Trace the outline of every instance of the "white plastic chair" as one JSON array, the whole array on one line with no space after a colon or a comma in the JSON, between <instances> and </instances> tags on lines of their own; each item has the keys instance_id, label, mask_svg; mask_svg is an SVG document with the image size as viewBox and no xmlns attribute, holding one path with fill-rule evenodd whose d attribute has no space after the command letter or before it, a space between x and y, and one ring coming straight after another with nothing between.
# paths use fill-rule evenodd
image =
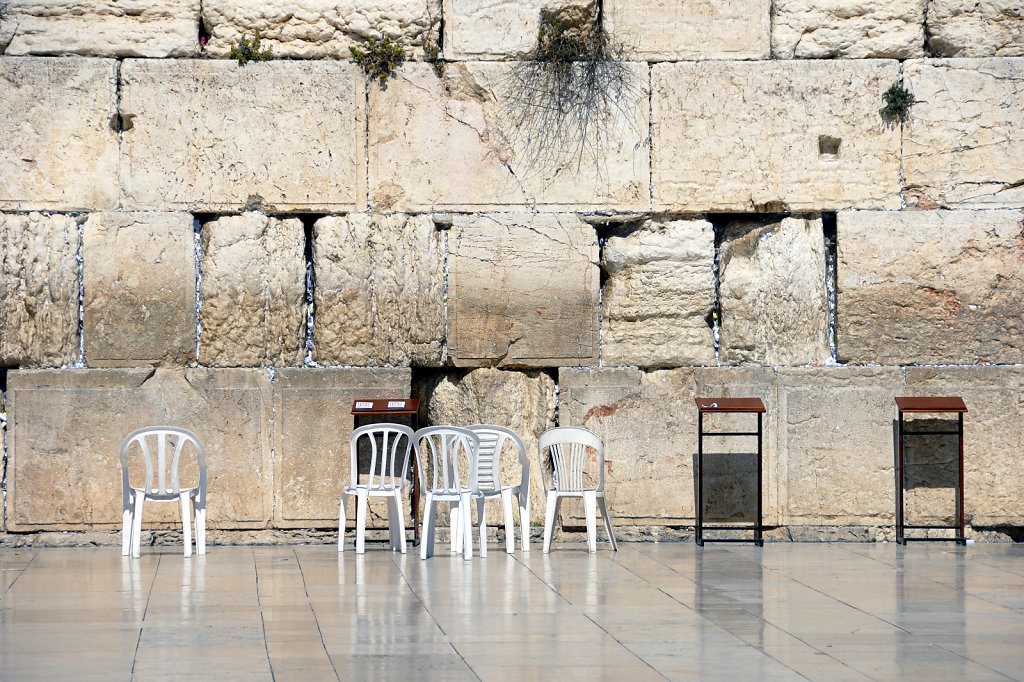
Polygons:
<instances>
[{"instance_id":1,"label":"white plastic chair","mask_svg":"<svg viewBox=\"0 0 1024 682\"><path fill-rule=\"evenodd\" d=\"M203 446L195 434L184 429L162 426L136 430L125 438L120 449L120 460L122 475L122 502L123 510L122 555L140 556L142 514L145 501L164 502L181 501L184 555L189 558L192 553L191 514L194 510L197 554L206 554L206 536L205 531L207 470ZM198 483L193 487L181 487L179 473L182 468L182 455L188 442L192 444L198 468ZM141 487L131 485L128 460L133 444L137 445L144 459L145 477ZM157 458L154 464L152 445L155 441Z\"/></svg>"},{"instance_id":2,"label":"white plastic chair","mask_svg":"<svg viewBox=\"0 0 1024 682\"><path fill-rule=\"evenodd\" d=\"M338 551L343 553L347 501L352 495L356 497L356 530L355 551L359 555L365 552L365 534L368 499L372 497L386 497L389 505L389 536L391 550L406 553L406 544L402 498L410 463L410 455L413 450L413 431L407 426L389 423L376 423L357 428L350 437L351 463L350 483L342 490L340 503ZM360 440L364 445L364 451L368 446L370 457L368 475L365 483L359 483L359 454Z\"/></svg>"},{"instance_id":3,"label":"white plastic chair","mask_svg":"<svg viewBox=\"0 0 1024 682\"><path fill-rule=\"evenodd\" d=\"M466 561L472 558L471 498L476 492L477 460L479 449L479 438L475 433L463 428L444 426L422 428L415 433L414 441L421 464L431 463L431 486L426 486L424 470L420 468L421 486L425 500L425 508L421 546L421 560L433 556L437 502L448 501L451 512L451 545L453 554L462 552Z\"/></svg>"},{"instance_id":4,"label":"white plastic chair","mask_svg":"<svg viewBox=\"0 0 1024 682\"><path fill-rule=\"evenodd\" d=\"M604 489L604 449L600 438L586 429L571 427L557 427L543 433L538 442L541 471L545 468L544 450L549 450L553 468L551 489L545 484L547 494L543 552L549 552L556 517L561 500L566 497L582 498L586 517L589 553L596 553L596 507L600 507L612 549L618 551ZM585 487L584 471L588 448L596 451L596 462L598 470L598 483L596 487Z\"/></svg>"},{"instance_id":5,"label":"white plastic chair","mask_svg":"<svg viewBox=\"0 0 1024 682\"><path fill-rule=\"evenodd\" d=\"M467 428L479 437L479 451L477 469L477 481L478 491L474 497L477 501L477 520L479 528L481 557L485 557L487 552L487 532L485 508L486 500L500 497L502 501L507 553L514 553L514 525L512 498L516 498L519 508L522 546L525 553L530 550L529 537L530 527L529 500L530 467L524 444L517 434L506 428L494 425L475 425ZM506 442L511 442L515 448L521 467L521 478L516 486L502 486L501 457Z\"/></svg>"}]
</instances>

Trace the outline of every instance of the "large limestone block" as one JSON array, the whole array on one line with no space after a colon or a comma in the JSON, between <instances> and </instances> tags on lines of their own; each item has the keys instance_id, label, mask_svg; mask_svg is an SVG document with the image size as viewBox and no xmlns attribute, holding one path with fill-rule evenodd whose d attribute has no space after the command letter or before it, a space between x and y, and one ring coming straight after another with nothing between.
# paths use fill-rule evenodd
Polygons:
<instances>
[{"instance_id":1,"label":"large limestone block","mask_svg":"<svg viewBox=\"0 0 1024 682\"><path fill-rule=\"evenodd\" d=\"M983 3L972 0L928 0L928 48L932 55L940 57L965 57L1024 56L1024 7L1019 0L989 0Z\"/></svg>"},{"instance_id":2,"label":"large limestone block","mask_svg":"<svg viewBox=\"0 0 1024 682\"><path fill-rule=\"evenodd\" d=\"M1024 205L1024 136L1018 134L1024 125L1024 58L956 59L906 62L904 73L906 85L918 102L911 107L903 138L904 193L909 207L926 209L949 206L1000 208L1019 208Z\"/></svg>"},{"instance_id":3,"label":"large limestone block","mask_svg":"<svg viewBox=\"0 0 1024 682\"><path fill-rule=\"evenodd\" d=\"M369 204L377 210L415 212L434 210L497 211L536 207L546 210L645 210L649 207L648 130L648 85L646 64L622 64L621 79L589 108L574 108L565 117L552 117L549 98L517 70L523 64L473 62L450 64L440 79L430 64L406 64L384 90L375 86L370 89L369 158Z\"/></svg>"},{"instance_id":4,"label":"large limestone block","mask_svg":"<svg viewBox=\"0 0 1024 682\"><path fill-rule=\"evenodd\" d=\"M350 479L350 437L354 427L354 419L350 412L356 399L401 398L410 396L411 371L407 369L328 369L286 368L275 373L274 383L275 435L274 467L275 473L275 525L279 527L317 527L338 528L340 492ZM375 501L371 503L372 525L386 527L386 505ZM354 505L350 503L347 513L350 526L355 519ZM358 427L367 425L369 418L359 419ZM407 516L411 511L407 504L405 509Z\"/></svg>"},{"instance_id":5,"label":"large limestone block","mask_svg":"<svg viewBox=\"0 0 1024 682\"><path fill-rule=\"evenodd\" d=\"M840 213L838 217L838 313L837 348L840 361L869 364L931 364L1024 363L1024 314L1020 305L1024 295L1024 213L1008 210L977 211L881 212Z\"/></svg>"},{"instance_id":6,"label":"large limestone block","mask_svg":"<svg viewBox=\"0 0 1024 682\"><path fill-rule=\"evenodd\" d=\"M349 210L365 206L364 77L354 64L331 61L305 62L253 62L243 67L232 61L172 60L126 60L121 67L121 117L124 127L121 146L121 184L125 208L230 212L257 208L276 212Z\"/></svg>"},{"instance_id":7,"label":"large limestone block","mask_svg":"<svg viewBox=\"0 0 1024 682\"><path fill-rule=\"evenodd\" d=\"M615 524L693 524L695 517L697 438L697 410L693 400L697 397L760 397L769 411L763 418L764 522L771 526L777 521L780 479L776 474L775 426L775 374L771 368L689 368L643 372L633 368L559 369L559 425L585 427L600 436L605 446L605 487ZM751 520L756 512L756 439L706 438L705 443L705 522ZM716 415L705 421L706 430L756 430L756 418L751 415ZM583 508L577 504L562 514L579 526Z\"/></svg>"},{"instance_id":8,"label":"large limestone block","mask_svg":"<svg viewBox=\"0 0 1024 682\"><path fill-rule=\"evenodd\" d=\"M715 364L714 341L707 319L714 307L715 287L713 267L715 250L713 226L705 220L675 220L671 221L649 221L636 230L606 239L602 253L602 264L607 275L602 298L603 319L602 360L605 365L634 365L648 367Z\"/></svg>"},{"instance_id":9,"label":"large limestone block","mask_svg":"<svg viewBox=\"0 0 1024 682\"><path fill-rule=\"evenodd\" d=\"M444 19L444 51L446 59L465 60L526 59L537 45L541 11L577 7L587 9L594 7L594 0L442 0Z\"/></svg>"},{"instance_id":10,"label":"large limestone block","mask_svg":"<svg viewBox=\"0 0 1024 682\"><path fill-rule=\"evenodd\" d=\"M243 37L253 38L256 29L261 31L262 46L271 48L275 58L304 59L350 59L349 46L360 46L369 37L388 36L403 43L408 57L422 57L422 46L429 41L441 17L440 0L346 0L342 2L329 2L325 0L275 0L271 2L252 2L248 0L204 0L202 7L203 22L210 35L206 52L217 57L228 57L232 42L238 44Z\"/></svg>"},{"instance_id":11,"label":"large limestone block","mask_svg":"<svg viewBox=\"0 0 1024 682\"><path fill-rule=\"evenodd\" d=\"M610 36L624 46L628 54L650 61L721 59L765 59L769 57L769 37L771 25L771 4L769 0L650 0L605 0L603 7L604 21Z\"/></svg>"},{"instance_id":12,"label":"large limestone block","mask_svg":"<svg viewBox=\"0 0 1024 682\"><path fill-rule=\"evenodd\" d=\"M847 0L777 0L774 4L772 28L772 56L778 59L829 58L883 58L904 59L924 56L924 32L927 0L869 0L851 3Z\"/></svg>"},{"instance_id":13,"label":"large limestone block","mask_svg":"<svg viewBox=\"0 0 1024 682\"><path fill-rule=\"evenodd\" d=\"M545 494L537 457L537 441L542 433L555 425L556 389L554 379L542 372L528 372L510 371L493 368L482 368L459 374L449 374L442 377L431 387L427 413L430 424L468 426L478 424L491 424L506 427L515 432L524 443L531 473L529 510L532 524L544 524ZM501 469L503 486L519 485L522 469L513 448L504 452ZM495 524L502 522L500 504L490 504L488 510L488 523Z\"/></svg>"},{"instance_id":14,"label":"large limestone block","mask_svg":"<svg viewBox=\"0 0 1024 682\"><path fill-rule=\"evenodd\" d=\"M315 300L316 319L313 343L314 358L321 364L360 365L366 366L397 365L439 366L443 363L447 318L444 266L447 249L447 233L437 230L430 216L382 215L355 213L347 216L322 218L314 225L313 248L313 267L316 279Z\"/></svg>"},{"instance_id":15,"label":"large limestone block","mask_svg":"<svg viewBox=\"0 0 1024 682\"><path fill-rule=\"evenodd\" d=\"M904 392L904 375L899 368L830 368L779 368L778 379L780 476L786 483L782 514L783 525L888 525L894 523L895 497L894 463L895 459L894 423L896 415L894 398Z\"/></svg>"},{"instance_id":16,"label":"large limestone block","mask_svg":"<svg viewBox=\"0 0 1024 682\"><path fill-rule=\"evenodd\" d=\"M0 210L27 211L34 210L71 211L111 209L117 207L118 139L113 124L117 115L116 61L103 59L0 57Z\"/></svg>"},{"instance_id":17,"label":"large limestone block","mask_svg":"<svg viewBox=\"0 0 1024 682\"><path fill-rule=\"evenodd\" d=\"M821 218L786 218L779 221L736 221L727 226L720 256L720 355L724 364L797 365L822 363L830 358L828 295L826 285L826 253Z\"/></svg>"},{"instance_id":18,"label":"large limestone block","mask_svg":"<svg viewBox=\"0 0 1024 682\"><path fill-rule=\"evenodd\" d=\"M104 212L92 214L85 223L83 240L84 346L86 364L93 367L159 365L181 366L196 361L196 279L193 219L188 213Z\"/></svg>"},{"instance_id":19,"label":"large limestone block","mask_svg":"<svg viewBox=\"0 0 1024 682\"><path fill-rule=\"evenodd\" d=\"M9 21L14 27L6 55L76 55L110 57L147 57L154 58L192 56L198 51L200 0L173 0L157 3L145 0L8 0L5 25Z\"/></svg>"},{"instance_id":20,"label":"large limestone block","mask_svg":"<svg viewBox=\"0 0 1024 682\"><path fill-rule=\"evenodd\" d=\"M304 227L298 219L280 220L256 213L247 213L241 216L224 217L205 224L201 230L202 261L201 266L199 363L212 366L288 366L301 365L305 356L306 319L305 279L306 275Z\"/></svg>"},{"instance_id":21,"label":"large limestone block","mask_svg":"<svg viewBox=\"0 0 1024 682\"><path fill-rule=\"evenodd\" d=\"M256 528L268 526L271 516L271 401L269 380L258 370L101 369L17 371L8 375L8 529L14 531L121 528L121 487L119 449L124 436L138 428L166 424L181 426L197 433L205 448L208 468L208 528ZM147 504L143 527L180 528L180 504Z\"/></svg>"},{"instance_id":22,"label":"large limestone block","mask_svg":"<svg viewBox=\"0 0 1024 682\"><path fill-rule=\"evenodd\" d=\"M599 269L597 236L593 228L570 214L494 214L476 217L457 217L449 241L449 356L457 367L490 366L549 367L563 365L596 365L598 354Z\"/></svg>"},{"instance_id":23,"label":"large limestone block","mask_svg":"<svg viewBox=\"0 0 1024 682\"><path fill-rule=\"evenodd\" d=\"M652 66L652 179L655 210L696 212L709 211L759 212L810 211L843 208L899 208L899 128L886 124L878 113L883 92L899 77L897 61L863 60L839 62L808 61L772 62L707 62L660 64Z\"/></svg>"},{"instance_id":24,"label":"large limestone block","mask_svg":"<svg viewBox=\"0 0 1024 682\"><path fill-rule=\"evenodd\" d=\"M78 315L79 269L77 259L81 242L81 233L74 217L60 215L24 214L0 214L0 338L0 366L45 366L54 367L74 363L79 356Z\"/></svg>"},{"instance_id":25,"label":"large limestone block","mask_svg":"<svg viewBox=\"0 0 1024 682\"><path fill-rule=\"evenodd\" d=\"M932 396L962 396L968 409L964 417L964 440L965 515L967 523L976 526L1020 526L1024 521L1024 478L1020 466L1020 435L1024 430L1024 367L982 367L906 368L907 395ZM956 436L930 438L908 437L907 457L937 464L931 471L926 469L919 477L924 480L922 486L955 486L958 449ZM952 492L947 489L945 495L922 496L930 503L926 506L921 502L912 510L951 521L955 508ZM956 415L922 415L923 418L952 420L941 425L942 430L955 430ZM917 490L911 490L908 503L914 504ZM915 447L929 451L916 458Z\"/></svg>"}]
</instances>

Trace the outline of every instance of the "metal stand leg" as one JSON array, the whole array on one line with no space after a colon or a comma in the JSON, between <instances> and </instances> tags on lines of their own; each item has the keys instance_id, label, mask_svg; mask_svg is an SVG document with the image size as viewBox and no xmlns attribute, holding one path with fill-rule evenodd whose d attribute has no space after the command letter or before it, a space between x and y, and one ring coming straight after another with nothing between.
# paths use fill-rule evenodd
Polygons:
<instances>
[{"instance_id":1,"label":"metal stand leg","mask_svg":"<svg viewBox=\"0 0 1024 682\"><path fill-rule=\"evenodd\" d=\"M959 462L959 469L957 499L958 510L957 511L957 518L958 534L960 544L966 546L964 508L964 465L963 450L964 440L963 413L958 413Z\"/></svg>"},{"instance_id":2,"label":"metal stand leg","mask_svg":"<svg viewBox=\"0 0 1024 682\"><path fill-rule=\"evenodd\" d=\"M757 545L763 547L763 527L762 523L763 515L763 493L762 489L763 481L762 448L762 413L757 413L757 434L758 444L757 461L758 470L757 493L757 514L755 534L755 538Z\"/></svg>"},{"instance_id":3,"label":"metal stand leg","mask_svg":"<svg viewBox=\"0 0 1024 682\"><path fill-rule=\"evenodd\" d=\"M896 540L897 544L906 544L904 537L904 518L903 499L904 477L904 449L905 445L904 426L904 417L901 410L899 414L898 433L897 481L896 524Z\"/></svg>"},{"instance_id":4,"label":"metal stand leg","mask_svg":"<svg viewBox=\"0 0 1024 682\"><path fill-rule=\"evenodd\" d=\"M698 546L704 546L702 530L703 522L703 414L698 412L698 447L697 470L697 493L695 505L696 509L695 541Z\"/></svg>"}]
</instances>

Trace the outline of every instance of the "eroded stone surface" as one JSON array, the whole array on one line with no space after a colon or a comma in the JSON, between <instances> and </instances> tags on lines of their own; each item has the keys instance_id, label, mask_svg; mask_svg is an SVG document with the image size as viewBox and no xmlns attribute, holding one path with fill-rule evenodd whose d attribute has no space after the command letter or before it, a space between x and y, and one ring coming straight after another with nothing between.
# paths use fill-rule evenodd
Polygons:
<instances>
[{"instance_id":1,"label":"eroded stone surface","mask_svg":"<svg viewBox=\"0 0 1024 682\"><path fill-rule=\"evenodd\" d=\"M104 212L90 215L84 226L83 262L84 346L86 363L93 367L160 365L182 366L195 361L196 311L195 288L196 281L193 218L188 213Z\"/></svg>"},{"instance_id":2,"label":"eroded stone surface","mask_svg":"<svg viewBox=\"0 0 1024 682\"><path fill-rule=\"evenodd\" d=\"M624 47L627 53L648 61L717 59L766 59L769 55L769 37L771 22L771 0L735 0L728 2L704 0L606 0L602 7L608 33Z\"/></svg>"},{"instance_id":3,"label":"eroded stone surface","mask_svg":"<svg viewBox=\"0 0 1024 682\"><path fill-rule=\"evenodd\" d=\"M111 209L117 207L118 144L117 133L110 127L117 114L116 61L103 59L0 57L0 210L24 211L37 210L79 211Z\"/></svg>"},{"instance_id":4,"label":"eroded stone surface","mask_svg":"<svg viewBox=\"0 0 1024 682\"><path fill-rule=\"evenodd\" d=\"M523 85L524 76L516 68L544 68L534 63L518 64L473 62L450 64L440 79L430 64L407 63L385 89L370 88L369 160L369 203L376 210L414 212L437 210L499 211L538 207L547 210L646 210L649 205L649 177L646 145L648 125L647 65L623 63L613 85L600 91L615 101L594 106L587 134L582 133L578 111L553 119L547 96L537 94L536 83ZM534 106L523 103L536 97Z\"/></svg>"},{"instance_id":5,"label":"eroded stone surface","mask_svg":"<svg viewBox=\"0 0 1024 682\"><path fill-rule=\"evenodd\" d=\"M274 390L275 420L275 525L282 527L338 527L340 492L350 479L350 436L355 426L351 411L356 399L401 398L410 396L411 371L407 369L324 369L286 368L275 373ZM387 506L382 500L371 500L370 508L371 526L387 528ZM351 502L347 511L349 527L354 527L355 507ZM358 426L365 426L372 418L360 418ZM411 514L407 494L405 504L406 515Z\"/></svg>"},{"instance_id":6,"label":"eroded stone surface","mask_svg":"<svg viewBox=\"0 0 1024 682\"><path fill-rule=\"evenodd\" d=\"M713 266L715 254L713 226L705 220L677 220L673 221L648 221L640 229L606 239L602 253L602 265L608 276L603 289L602 360L605 365L625 364L647 367L715 364L714 341L707 319L714 307L715 289Z\"/></svg>"},{"instance_id":7,"label":"eroded stone surface","mask_svg":"<svg viewBox=\"0 0 1024 682\"><path fill-rule=\"evenodd\" d=\"M261 45L272 49L275 58L305 59L351 59L349 47L362 45L366 38L385 35L402 42L409 57L422 57L422 47L436 31L441 16L439 0L346 0L342 2L325 2L321 0L279 0L255 3L244 0L204 0L202 7L203 23L211 35L206 49L211 55L224 58L229 55L232 41L237 45L242 37L252 38L256 29L261 31Z\"/></svg>"},{"instance_id":8,"label":"eroded stone surface","mask_svg":"<svg viewBox=\"0 0 1024 682\"><path fill-rule=\"evenodd\" d=\"M445 58L458 60L475 59L524 59L536 48L542 10L569 8L590 9L596 4L594 0L442 0L444 15L444 34Z\"/></svg>"},{"instance_id":9,"label":"eroded stone surface","mask_svg":"<svg viewBox=\"0 0 1024 682\"><path fill-rule=\"evenodd\" d=\"M614 369L559 369L559 425L586 427L603 439L606 460L605 487L615 524L693 524L695 516L695 464L697 456L697 412L694 397L760 397L770 412L764 417L764 521L771 526L777 518L777 501L781 483L776 473L775 434L775 375L773 369L691 368L643 372L634 368ZM748 440L737 444L736 439L710 438L705 440L705 522L751 520L756 512L756 444ZM756 417L749 415L716 415L705 423L709 430L756 430ZM562 519L573 518L573 525L580 525L583 507L565 505Z\"/></svg>"},{"instance_id":10,"label":"eroded stone surface","mask_svg":"<svg viewBox=\"0 0 1024 682\"><path fill-rule=\"evenodd\" d=\"M707 211L770 212L860 208L899 208L900 135L898 127L887 125L878 113L883 92L898 78L898 65L895 61L863 60L839 62L806 61L748 62L709 62L658 64L652 67L652 163L655 210L697 212Z\"/></svg>"},{"instance_id":11,"label":"eroded stone surface","mask_svg":"<svg viewBox=\"0 0 1024 682\"><path fill-rule=\"evenodd\" d=\"M0 366L59 366L76 362L79 354L78 323L78 267L77 258L81 241L81 233L75 219L69 216L32 214L0 214L0 337Z\"/></svg>"},{"instance_id":12,"label":"eroded stone surface","mask_svg":"<svg viewBox=\"0 0 1024 682\"><path fill-rule=\"evenodd\" d=\"M894 523L895 497L894 461L896 408L893 398L904 390L903 372L897 368L779 368L778 379L780 477L785 483L781 522L788 525L873 525Z\"/></svg>"},{"instance_id":13,"label":"eroded stone surface","mask_svg":"<svg viewBox=\"0 0 1024 682\"><path fill-rule=\"evenodd\" d=\"M341 211L364 207L365 187L364 78L354 64L331 61L301 62L296 61L252 62L243 67L232 61L172 60L126 60L121 66L121 115L124 126L121 147L121 181L124 207L145 210L241 211L248 208L279 212L296 211Z\"/></svg>"},{"instance_id":14,"label":"eroded stone surface","mask_svg":"<svg viewBox=\"0 0 1024 682\"><path fill-rule=\"evenodd\" d=\"M806 58L882 58L905 59L923 56L926 0L870 0L853 3L843 0L779 0L774 3L774 16L772 26L772 56L781 59Z\"/></svg>"},{"instance_id":15,"label":"eroded stone surface","mask_svg":"<svg viewBox=\"0 0 1024 682\"><path fill-rule=\"evenodd\" d=\"M932 55L940 57L967 57L1024 56L1024 6L1017 0L989 0L983 3L972 0L928 0L928 48Z\"/></svg>"},{"instance_id":16,"label":"eroded stone surface","mask_svg":"<svg viewBox=\"0 0 1024 682\"><path fill-rule=\"evenodd\" d=\"M720 257L720 357L724 364L798 365L824 363L830 356L828 333L828 296L826 288L826 254L821 219L786 218L780 221L765 222L744 220L731 223L726 229Z\"/></svg>"},{"instance_id":17,"label":"eroded stone surface","mask_svg":"<svg viewBox=\"0 0 1024 682\"><path fill-rule=\"evenodd\" d=\"M202 225L201 233L202 253L200 295L200 319L201 327L199 359L201 365L246 367L301 365L305 356L306 325L304 229L299 219L278 220L255 212L240 216L224 217Z\"/></svg>"},{"instance_id":18,"label":"eroded stone surface","mask_svg":"<svg viewBox=\"0 0 1024 682\"><path fill-rule=\"evenodd\" d=\"M314 358L321 364L438 366L443 362L447 315L445 297L444 265L447 248L447 233L437 230L430 216L382 215L355 213L347 216L321 218L314 226L313 263L316 278L315 303Z\"/></svg>"},{"instance_id":19,"label":"eroded stone surface","mask_svg":"<svg viewBox=\"0 0 1024 682\"><path fill-rule=\"evenodd\" d=\"M956 59L907 62L904 69L905 84L917 101L910 109L908 123L904 126L903 147L904 192L908 206L924 209L949 206L1021 208L1024 204L1024 136L1018 134L1024 125L1024 58Z\"/></svg>"},{"instance_id":20,"label":"eroded stone surface","mask_svg":"<svg viewBox=\"0 0 1024 682\"><path fill-rule=\"evenodd\" d=\"M476 217L457 217L449 239L449 355L456 366L551 366L596 364L598 353L599 278L597 237L594 229L571 214L492 214Z\"/></svg>"},{"instance_id":21,"label":"eroded stone surface","mask_svg":"<svg viewBox=\"0 0 1024 682\"><path fill-rule=\"evenodd\" d=\"M874 364L925 364L1024 363L1024 316L1020 303L1024 295L1024 214L1020 211L981 211L873 212L840 213L838 217L838 320L837 341L839 361Z\"/></svg>"},{"instance_id":22,"label":"eroded stone surface","mask_svg":"<svg viewBox=\"0 0 1024 682\"><path fill-rule=\"evenodd\" d=\"M110 369L16 371L8 375L8 404L10 420L8 431L8 529L14 531L105 528L121 527L121 484L119 450L123 438L134 429L163 424L180 426L197 433L205 448L208 470L208 526L215 528L266 527L271 518L270 423L270 384L259 370L227 370ZM149 504L144 509L143 528L180 528L180 504Z\"/></svg>"},{"instance_id":23,"label":"eroded stone surface","mask_svg":"<svg viewBox=\"0 0 1024 682\"><path fill-rule=\"evenodd\" d=\"M200 0L173 0L157 3L141 0L9 0L6 4L6 21L16 26L6 50L7 55L74 55L109 57L148 57L153 58L191 56L198 51Z\"/></svg>"}]
</instances>

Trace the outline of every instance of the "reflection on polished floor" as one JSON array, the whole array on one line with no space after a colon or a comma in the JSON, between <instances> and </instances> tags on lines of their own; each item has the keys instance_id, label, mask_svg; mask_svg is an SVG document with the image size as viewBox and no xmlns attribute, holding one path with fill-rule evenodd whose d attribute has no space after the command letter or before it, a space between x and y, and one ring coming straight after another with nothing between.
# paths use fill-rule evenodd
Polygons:
<instances>
[{"instance_id":1,"label":"reflection on polished floor","mask_svg":"<svg viewBox=\"0 0 1024 682\"><path fill-rule=\"evenodd\" d=\"M116 547L0 549L0 680L215 678L298 680L479 679L483 680L668 679L1024 679L1024 545L777 544L699 548L691 543L620 543L619 553L602 546L595 556L578 543L509 556L496 550L470 563L443 553L429 560L393 554L383 545L369 545L365 555L337 554L334 546L210 547L207 556L184 559L178 547L147 547L139 560L121 558Z\"/></svg>"}]
</instances>

